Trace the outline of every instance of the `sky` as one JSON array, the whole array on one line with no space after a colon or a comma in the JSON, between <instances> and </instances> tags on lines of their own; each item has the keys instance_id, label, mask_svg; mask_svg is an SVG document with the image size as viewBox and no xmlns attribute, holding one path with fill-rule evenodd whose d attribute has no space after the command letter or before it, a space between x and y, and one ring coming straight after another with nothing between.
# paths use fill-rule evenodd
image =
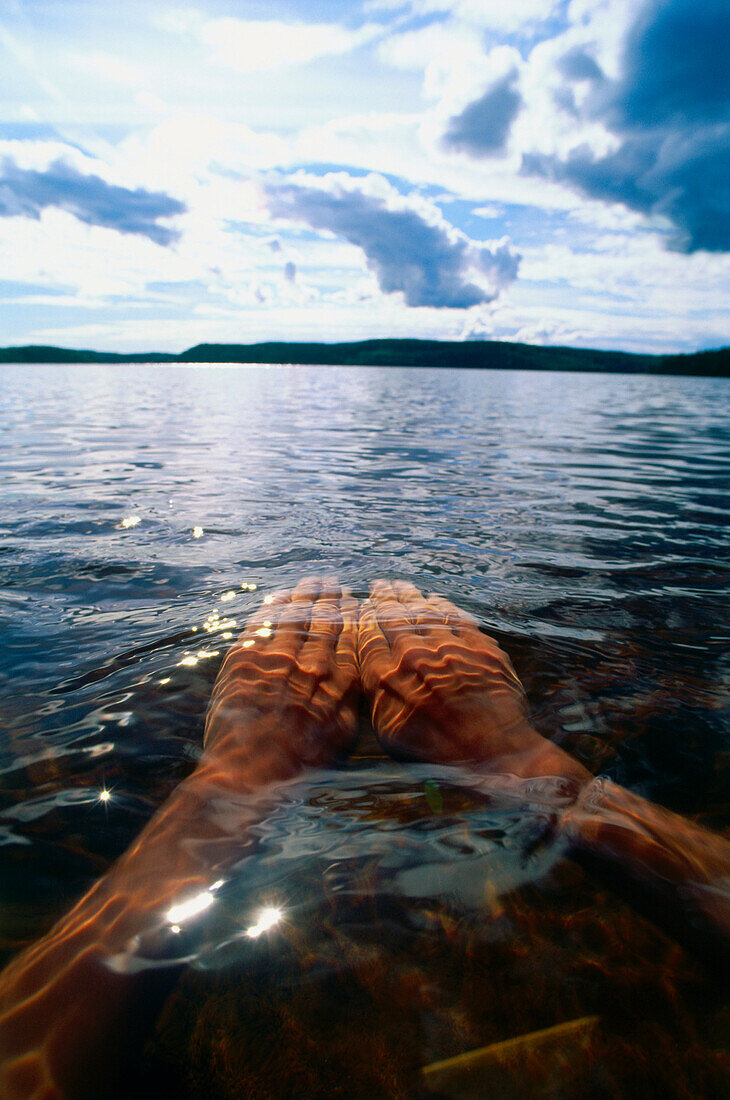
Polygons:
<instances>
[{"instance_id":1,"label":"sky","mask_svg":"<svg viewBox=\"0 0 730 1100\"><path fill-rule=\"evenodd\" d=\"M194 3L86 0L0 0L0 345L44 344L118 351L181 351L199 342L246 343L267 340L341 341L385 337L501 340L662 353L728 346L730 280L730 4L725 0L206 0Z\"/></svg>"}]
</instances>

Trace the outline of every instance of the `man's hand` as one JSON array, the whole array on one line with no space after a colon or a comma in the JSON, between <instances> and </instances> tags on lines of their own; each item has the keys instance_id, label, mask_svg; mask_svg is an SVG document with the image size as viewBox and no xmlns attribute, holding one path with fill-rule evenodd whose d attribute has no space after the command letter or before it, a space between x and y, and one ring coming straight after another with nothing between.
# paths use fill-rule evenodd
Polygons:
<instances>
[{"instance_id":1,"label":"man's hand","mask_svg":"<svg viewBox=\"0 0 730 1100\"><path fill-rule=\"evenodd\" d=\"M509 659L494 640L482 633L471 617L446 600L433 596L427 599L410 583L379 580L372 585L371 598L361 608L358 648L363 688L371 700L373 723L383 746L397 755L443 764L468 763L486 771L528 778L550 776L577 781L581 786L592 778L580 764L535 731L529 723L526 695Z\"/></svg>"},{"instance_id":2,"label":"man's hand","mask_svg":"<svg viewBox=\"0 0 730 1100\"><path fill-rule=\"evenodd\" d=\"M271 767L271 779L300 772L303 768L327 764L350 747L356 733L359 680L356 655L357 633L357 603L332 579L319 580L307 578L290 591L282 591L266 598L226 657L214 687L206 723L205 754L235 771L240 764L248 766L259 757L263 766Z\"/></svg>"}]
</instances>

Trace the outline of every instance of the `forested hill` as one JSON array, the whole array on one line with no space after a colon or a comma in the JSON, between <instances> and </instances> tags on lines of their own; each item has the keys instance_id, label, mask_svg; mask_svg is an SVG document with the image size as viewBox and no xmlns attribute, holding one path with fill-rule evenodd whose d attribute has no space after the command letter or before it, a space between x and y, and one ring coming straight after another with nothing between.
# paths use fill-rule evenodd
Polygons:
<instances>
[{"instance_id":1,"label":"forested hill","mask_svg":"<svg viewBox=\"0 0 730 1100\"><path fill-rule=\"evenodd\" d=\"M465 341L461 342L407 339L379 339L344 343L306 343L274 342L250 344L199 344L178 355L154 352L126 354L57 348L49 346L29 346L0 349L0 362L21 363L183 363L208 362L401 367L444 367L456 369L513 369L596 372L644 373L730 377L730 347L682 355L646 355L563 347L548 347L497 341Z\"/></svg>"}]
</instances>

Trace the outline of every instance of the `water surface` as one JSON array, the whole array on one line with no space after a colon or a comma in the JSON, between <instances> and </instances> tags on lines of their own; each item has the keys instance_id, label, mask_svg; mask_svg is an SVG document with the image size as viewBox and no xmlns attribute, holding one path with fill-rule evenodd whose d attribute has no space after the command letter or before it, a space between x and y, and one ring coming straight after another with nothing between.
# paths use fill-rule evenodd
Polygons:
<instances>
[{"instance_id":1,"label":"water surface","mask_svg":"<svg viewBox=\"0 0 730 1100\"><path fill-rule=\"evenodd\" d=\"M264 593L313 573L334 573L360 596L377 575L408 579L471 610L510 653L528 692L536 725L592 768L716 829L729 827L727 683L727 490L730 449L724 380L436 370L220 366L53 366L1 366L0 472L0 864L5 900L0 931L5 958L42 931L119 854L197 757L207 696L231 636ZM602 1067L590 1081L590 1095L636 1094L713 1095L728 1045L728 1008L705 968L610 890L553 852L530 850L530 822L480 799L449 769L397 765L384 758L366 729L355 760L299 786L259 828L256 852L243 859L168 1003L149 1053L148 1081L176 1076L179 1094L240 1096L245 1075L254 1095L417 1095L417 1068L440 1058L593 1012L602 1016ZM299 948L276 936L258 953L235 937L241 916L264 895L278 898L296 917ZM553 1095L586 1095L586 1081L563 1085Z\"/></svg>"}]
</instances>

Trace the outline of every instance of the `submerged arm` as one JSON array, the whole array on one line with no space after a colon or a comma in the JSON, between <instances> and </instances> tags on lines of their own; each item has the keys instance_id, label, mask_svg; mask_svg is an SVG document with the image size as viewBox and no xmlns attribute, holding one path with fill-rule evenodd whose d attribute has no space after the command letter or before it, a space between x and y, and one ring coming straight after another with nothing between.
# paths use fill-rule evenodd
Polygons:
<instances>
[{"instance_id":1,"label":"submerged arm","mask_svg":"<svg viewBox=\"0 0 730 1100\"><path fill-rule=\"evenodd\" d=\"M176 908L207 904L206 893L238 851L258 807L227 787L234 776L225 775L226 786L217 786L213 759L206 762L187 780L181 783L117 864L42 939L14 960L0 976L0 1093L4 1098L104 1096L134 1047L132 1003L146 976L135 972L136 957L154 952L154 944L174 935ZM256 791L261 778L258 769L234 777L239 790Z\"/></svg>"},{"instance_id":2,"label":"submerged arm","mask_svg":"<svg viewBox=\"0 0 730 1100\"><path fill-rule=\"evenodd\" d=\"M730 842L603 779L595 779L587 769L558 746L541 736L530 724L525 694L508 657L471 617L439 597L424 598L414 586L403 582L377 581L360 615L359 651L363 686L371 700L374 725L385 747L398 754L442 764L465 764L480 776L481 789L498 789L532 805L542 802L573 853L589 860L600 869L631 879L661 903L657 914L691 936L697 948L704 940L726 958L730 947Z\"/></svg>"},{"instance_id":3,"label":"submerged arm","mask_svg":"<svg viewBox=\"0 0 730 1100\"><path fill-rule=\"evenodd\" d=\"M576 854L634 881L671 911L667 914L680 932L686 932L699 947L702 937L709 937L709 944L727 966L730 946L730 841L603 778L597 778L584 787L574 804L563 816L562 831Z\"/></svg>"},{"instance_id":4,"label":"submerged arm","mask_svg":"<svg viewBox=\"0 0 730 1100\"><path fill-rule=\"evenodd\" d=\"M356 724L355 607L334 583L306 582L268 602L228 654L214 689L206 727L205 752L193 775L180 784L119 861L46 936L14 960L0 976L0 1095L5 1100L108 1097L134 1050L132 1004L148 995L148 982L142 961L167 950L185 930L185 924L213 902L216 882L244 848L251 825L263 817L281 794L282 786L309 768L326 765L349 744Z\"/></svg>"}]
</instances>

